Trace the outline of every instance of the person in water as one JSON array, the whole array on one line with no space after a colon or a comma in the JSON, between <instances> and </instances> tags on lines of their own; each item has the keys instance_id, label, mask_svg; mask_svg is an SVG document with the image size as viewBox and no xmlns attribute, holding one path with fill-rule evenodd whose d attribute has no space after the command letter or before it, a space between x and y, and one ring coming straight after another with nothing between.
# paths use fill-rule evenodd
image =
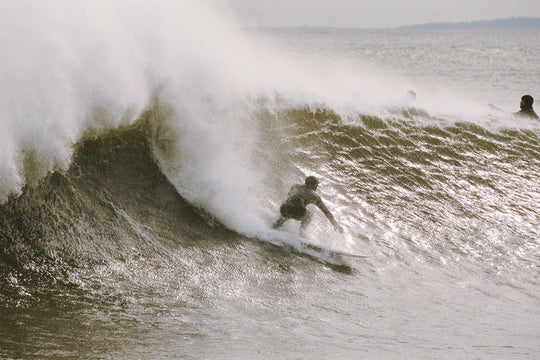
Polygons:
<instances>
[{"instance_id":1,"label":"person in water","mask_svg":"<svg viewBox=\"0 0 540 360\"><path fill-rule=\"evenodd\" d=\"M412 90L408 90L406 94L406 99L408 104L409 103L410 104L415 102L417 98L417 96L416 92Z\"/></svg>"},{"instance_id":2,"label":"person in water","mask_svg":"<svg viewBox=\"0 0 540 360\"><path fill-rule=\"evenodd\" d=\"M332 214L325 205L319 195L315 193L319 183L317 178L313 176L308 176L305 180L305 184L299 184L293 185L288 194L288 199L280 206L280 218L271 226L275 229L280 228L287 220L294 219L301 222L300 229L300 235L303 236L306 228L311 220L311 213L305 208L309 204L315 204L325 215L332 224L336 231L343 232L342 226L338 225Z\"/></svg>"},{"instance_id":3,"label":"person in water","mask_svg":"<svg viewBox=\"0 0 540 360\"><path fill-rule=\"evenodd\" d=\"M520 106L520 111L515 114L524 117L535 119L539 119L538 115L535 112L533 108L533 104L534 100L532 96L528 95L524 95L521 99Z\"/></svg>"}]
</instances>

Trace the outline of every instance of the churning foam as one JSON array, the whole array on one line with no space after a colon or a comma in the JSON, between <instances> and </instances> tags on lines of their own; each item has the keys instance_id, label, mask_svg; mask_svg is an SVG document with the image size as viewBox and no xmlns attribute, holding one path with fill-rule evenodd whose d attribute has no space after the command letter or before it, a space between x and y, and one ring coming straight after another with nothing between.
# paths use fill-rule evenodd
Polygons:
<instances>
[{"instance_id":1,"label":"churning foam","mask_svg":"<svg viewBox=\"0 0 540 360\"><path fill-rule=\"evenodd\" d=\"M270 108L276 93L293 105L321 104L337 111L376 114L390 102L397 103L409 84L383 74L366 71L351 63L295 58L258 42L243 31L234 17L223 5L207 1L60 1L36 2L35 1L0 2L0 69L2 76L0 87L0 198L4 200L9 193L19 192L24 184L43 176L48 172L69 167L74 145L88 130L100 130L134 122L147 107L155 93L171 113L160 126L159 135L168 140L167 151L156 145L156 156L163 170L182 196L214 215L226 225L246 234L254 234L268 222L270 216L262 203L266 201L261 162L253 162L254 143L257 127L253 123L258 99L271 100L264 105ZM393 87L400 91L388 91Z\"/></svg>"}]
</instances>

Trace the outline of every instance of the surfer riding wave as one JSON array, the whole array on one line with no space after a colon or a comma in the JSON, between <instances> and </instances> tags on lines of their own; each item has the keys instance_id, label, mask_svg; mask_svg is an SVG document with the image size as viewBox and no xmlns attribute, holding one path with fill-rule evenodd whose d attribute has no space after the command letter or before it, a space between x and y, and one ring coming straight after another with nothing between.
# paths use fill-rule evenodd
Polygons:
<instances>
[{"instance_id":1,"label":"surfer riding wave","mask_svg":"<svg viewBox=\"0 0 540 360\"><path fill-rule=\"evenodd\" d=\"M288 193L288 199L280 206L280 218L271 226L275 229L280 228L287 220L292 219L297 220L301 222L300 229L300 235L304 236L306 227L310 223L312 218L311 214L306 208L307 205L314 204L321 210L332 224L336 231L343 232L342 228L336 221L334 217L316 192L319 182L315 176L308 176L305 180L304 184L294 184Z\"/></svg>"}]
</instances>

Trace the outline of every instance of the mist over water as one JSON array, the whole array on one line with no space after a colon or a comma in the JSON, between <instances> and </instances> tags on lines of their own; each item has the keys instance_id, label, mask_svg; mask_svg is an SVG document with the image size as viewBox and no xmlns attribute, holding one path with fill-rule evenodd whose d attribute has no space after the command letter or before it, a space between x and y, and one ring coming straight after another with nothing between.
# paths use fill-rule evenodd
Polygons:
<instances>
[{"instance_id":1,"label":"mist over water","mask_svg":"<svg viewBox=\"0 0 540 360\"><path fill-rule=\"evenodd\" d=\"M86 132L133 122L149 104L151 97L157 93L175 112L174 126L195 126L194 131L203 131L201 123L209 124L207 132L219 133L220 127L233 128L239 123L238 118L250 118L252 111L283 106L275 103L277 95L288 106L326 106L340 113L382 115L384 108L403 103L403 94L412 85L375 68L344 59L336 62L335 55L325 58L288 56L244 33L230 16L224 16L222 9L209 2L176 2L159 1L149 5L144 3L102 2L97 3L57 1L47 5L24 2L3 4L4 50L2 60L3 73L2 100L3 153L1 186L3 196L55 168L64 169L70 161L73 144ZM451 114L460 117L474 105L462 99L445 101L451 108ZM428 110L435 108L447 94L438 94L439 102L424 93L422 103ZM230 147L247 137L232 131ZM39 161L31 160L34 153L39 154Z\"/></svg>"},{"instance_id":2,"label":"mist over water","mask_svg":"<svg viewBox=\"0 0 540 360\"><path fill-rule=\"evenodd\" d=\"M441 359L467 358L534 359L540 351L539 336L540 196L539 123L513 116L524 93L540 96L535 56L540 49L537 32L474 33L319 30L243 30L225 5L208 1L108 2L63 1L0 3L0 199L0 320L0 357L240 358L287 357L314 358L352 358L361 354L373 358L427 357ZM290 186L313 174L321 180L318 191L346 232L338 235L316 208L307 238L323 247L368 256L335 258L300 246L297 223L290 221L280 233L269 229ZM407 90L415 90L417 99L407 98Z\"/></svg>"}]
</instances>

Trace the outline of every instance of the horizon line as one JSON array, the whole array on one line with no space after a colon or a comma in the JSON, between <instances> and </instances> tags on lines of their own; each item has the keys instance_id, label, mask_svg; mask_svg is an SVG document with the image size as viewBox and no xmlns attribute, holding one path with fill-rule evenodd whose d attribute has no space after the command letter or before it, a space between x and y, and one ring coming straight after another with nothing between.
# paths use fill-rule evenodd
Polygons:
<instances>
[{"instance_id":1,"label":"horizon line","mask_svg":"<svg viewBox=\"0 0 540 360\"><path fill-rule=\"evenodd\" d=\"M484 20L458 21L453 22L449 21L430 22L406 25L389 26L383 27L371 27L349 26L317 25L272 25L250 26L244 27L247 29L311 29L345 30L412 30L416 28L421 28L437 26L468 26L478 24L483 24L487 25L491 23L510 21L533 21L538 22L538 27L540 30L540 17L508 17L504 18L500 18L488 20L484 19Z\"/></svg>"}]
</instances>

